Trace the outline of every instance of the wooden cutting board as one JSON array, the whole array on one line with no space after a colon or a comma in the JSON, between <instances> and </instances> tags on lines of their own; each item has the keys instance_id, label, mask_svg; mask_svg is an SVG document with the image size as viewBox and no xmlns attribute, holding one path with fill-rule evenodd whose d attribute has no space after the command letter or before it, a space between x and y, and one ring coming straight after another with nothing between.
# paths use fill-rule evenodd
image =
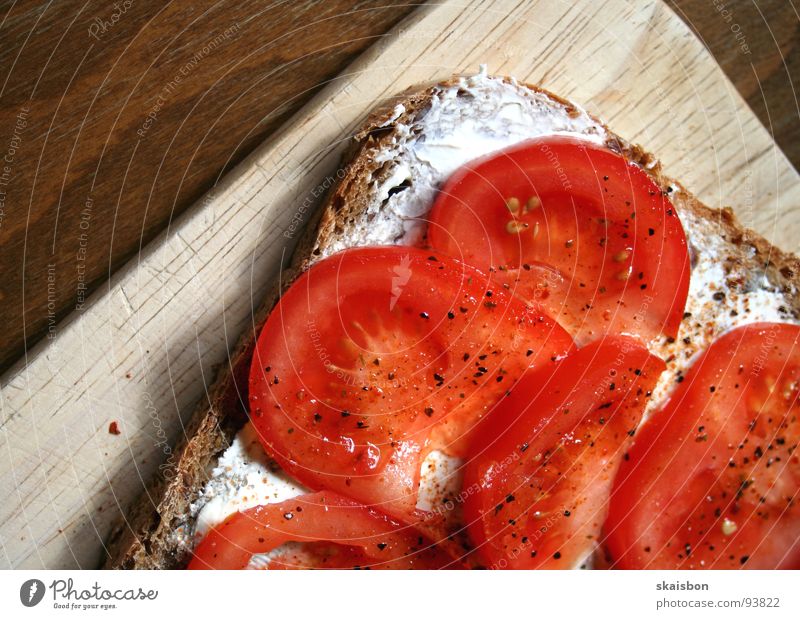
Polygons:
<instances>
[{"instance_id":1,"label":"wooden cutting board","mask_svg":"<svg viewBox=\"0 0 800 619\"><path fill-rule=\"evenodd\" d=\"M798 249L800 179L700 42L662 2L544 0L540 2L445 2L423 7L359 59L294 118L66 320L25 361L2 379L0 430L0 567L97 567L104 554L103 542L112 524L139 495L169 455L169 451L239 334L252 326L251 313L292 248L299 218L307 218L323 189L336 177L338 158L348 137L366 113L383 99L413 85L476 71L484 62L490 71L539 84L584 105L618 132L660 156L668 174L679 179L710 206L732 205L743 222L787 250ZM116 422L121 434L110 433L110 422Z\"/></svg>"}]
</instances>

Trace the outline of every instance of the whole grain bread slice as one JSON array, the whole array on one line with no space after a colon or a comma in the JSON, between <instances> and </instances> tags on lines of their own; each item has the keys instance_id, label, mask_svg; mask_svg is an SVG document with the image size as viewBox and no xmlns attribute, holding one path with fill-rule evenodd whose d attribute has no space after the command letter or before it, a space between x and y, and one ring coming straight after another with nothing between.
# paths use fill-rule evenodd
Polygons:
<instances>
[{"instance_id":1,"label":"whole grain bread slice","mask_svg":"<svg viewBox=\"0 0 800 619\"><path fill-rule=\"evenodd\" d=\"M192 527L191 506L201 492L217 459L247 419L247 381L251 356L258 330L280 295L280 286L287 286L314 261L339 247L357 221L370 209L380 208L385 201L375 193L394 172L381 155L397 142L398 136L425 116L435 99L445 91L454 92L456 97L470 97L469 91L462 88L464 78L456 77L449 81L394 97L369 116L354 136L344 156L339 180L329 191L320 208L307 226L288 268L254 315L253 327L243 334L229 356L229 362L220 368L207 398L197 408L182 440L175 448L172 466L162 468L161 474L114 529L108 541L105 568L142 569L168 569L184 567L191 553L191 542L175 533ZM800 260L773 246L756 233L742 227L729 208L717 210L706 207L678 183L664 175L656 157L613 133L595 118L591 119L605 130L603 138L606 145L646 171L663 190L668 192L681 217L701 221L727 248L725 272L758 274L770 288L784 299L787 320L796 320L800 312ZM529 89L569 114L586 114L568 101L535 86L522 85L509 78L496 78L514 88ZM734 285L749 286L733 277ZM703 252L703 247L694 247L692 252Z\"/></svg>"}]
</instances>

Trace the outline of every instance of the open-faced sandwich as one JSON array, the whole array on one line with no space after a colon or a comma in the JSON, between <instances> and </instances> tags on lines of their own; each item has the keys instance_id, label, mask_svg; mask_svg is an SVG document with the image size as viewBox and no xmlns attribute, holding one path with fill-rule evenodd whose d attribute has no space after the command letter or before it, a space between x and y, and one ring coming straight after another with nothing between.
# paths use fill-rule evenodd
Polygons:
<instances>
[{"instance_id":1,"label":"open-faced sandwich","mask_svg":"<svg viewBox=\"0 0 800 619\"><path fill-rule=\"evenodd\" d=\"M113 538L111 567L311 568L763 568L800 566L799 458L800 330L798 324L797 261L738 225L730 210L710 210L661 172L660 164L577 106L538 88L480 73L400 96L368 119L345 158L339 177L275 292L256 319L258 328L244 336L181 447L178 476L156 487L157 505L144 500Z\"/></svg>"}]
</instances>

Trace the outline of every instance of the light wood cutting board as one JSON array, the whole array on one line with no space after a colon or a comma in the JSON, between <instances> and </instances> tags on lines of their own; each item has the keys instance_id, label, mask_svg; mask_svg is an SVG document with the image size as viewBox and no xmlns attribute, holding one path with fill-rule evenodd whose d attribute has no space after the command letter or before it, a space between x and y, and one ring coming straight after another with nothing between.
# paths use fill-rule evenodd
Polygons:
<instances>
[{"instance_id":1,"label":"light wood cutting board","mask_svg":"<svg viewBox=\"0 0 800 619\"><path fill-rule=\"evenodd\" d=\"M68 319L25 362L4 376L0 414L0 567L94 567L100 563L111 524L149 482L213 379L214 365L226 362L227 352L244 329L253 328L251 315L292 246L292 221L334 171L345 140L376 102L413 85L476 71L483 62L491 71L542 85L581 104L607 122L613 130L658 154L667 170L712 207L731 205L746 224L787 250L798 249L800 178L701 44L679 18L660 2L615 0L572 2L548 0L539 2L446 2L422 7L332 83L274 137L253 154ZM110 421L118 422L121 435L109 433Z\"/></svg>"}]
</instances>

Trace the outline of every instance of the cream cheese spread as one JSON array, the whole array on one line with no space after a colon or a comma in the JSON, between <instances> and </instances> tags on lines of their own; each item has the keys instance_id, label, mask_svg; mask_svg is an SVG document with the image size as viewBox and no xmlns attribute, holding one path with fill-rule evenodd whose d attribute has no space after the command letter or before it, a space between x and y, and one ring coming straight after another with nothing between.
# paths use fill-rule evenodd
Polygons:
<instances>
[{"instance_id":1,"label":"cream cheese spread","mask_svg":"<svg viewBox=\"0 0 800 619\"><path fill-rule=\"evenodd\" d=\"M577 135L600 143L607 137L604 128L581 109L573 108L527 88L482 73L462 79L451 87L436 89L428 107L396 129L397 140L380 154L380 161L392 166L386 179L374 188L375 199L340 239L331 243L320 258L348 247L382 244L408 244L416 241L424 226L422 219L432 204L436 190L451 173L466 162L534 137L558 134ZM739 325L760 321L797 322L785 307L783 297L751 263L734 254L714 222L679 212L694 257L686 313L677 339L654 342L650 350L667 360L667 368L657 386L649 410L659 406L695 358L721 333ZM211 478L190 511L197 523L193 531L183 532L187 543L192 544L210 528L235 511L265 503L278 502L306 492L278 469L264 453L249 423L238 434L211 473ZM422 464L418 507L431 511L458 496L461 488L460 461L440 452L432 452ZM397 105L387 125L405 114L404 106ZM401 191L391 191L402 184L407 186Z\"/></svg>"}]
</instances>

